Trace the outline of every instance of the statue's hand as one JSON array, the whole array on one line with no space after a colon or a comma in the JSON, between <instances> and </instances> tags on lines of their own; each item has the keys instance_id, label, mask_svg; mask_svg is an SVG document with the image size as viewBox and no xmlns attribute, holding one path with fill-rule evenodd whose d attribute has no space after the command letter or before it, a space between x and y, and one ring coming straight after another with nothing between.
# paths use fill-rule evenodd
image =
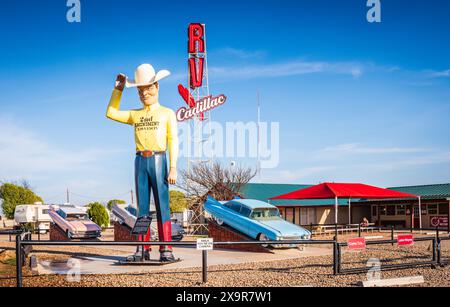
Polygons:
<instances>
[{"instance_id":1,"label":"statue's hand","mask_svg":"<svg viewBox=\"0 0 450 307\"><path fill-rule=\"evenodd\" d=\"M115 84L115 89L121 91L123 91L125 86L126 80L126 76L123 74L119 74L117 77Z\"/></svg>"},{"instance_id":2,"label":"statue's hand","mask_svg":"<svg viewBox=\"0 0 450 307\"><path fill-rule=\"evenodd\" d=\"M176 184L177 180L177 171L174 167L173 169L170 169L168 180L169 184L174 185Z\"/></svg>"}]
</instances>

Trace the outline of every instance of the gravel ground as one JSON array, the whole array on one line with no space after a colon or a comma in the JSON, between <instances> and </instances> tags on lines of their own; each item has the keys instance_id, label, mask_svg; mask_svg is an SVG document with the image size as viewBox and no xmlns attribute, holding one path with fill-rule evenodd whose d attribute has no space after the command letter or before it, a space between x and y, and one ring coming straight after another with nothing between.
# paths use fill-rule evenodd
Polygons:
<instances>
[{"instance_id":1,"label":"gravel ground","mask_svg":"<svg viewBox=\"0 0 450 307\"><path fill-rule=\"evenodd\" d=\"M208 271L208 282L205 286L200 283L202 274L200 268L177 270L165 270L149 273L126 274L120 275L83 275L80 282L74 283L68 282L66 276L34 276L25 268L23 283L25 287L143 287L186 287L199 286L222 287L241 287L260 286L264 287L289 286L346 287L358 286L358 283L367 279L367 274L357 274L333 276L332 271L332 260L330 256L321 256L290 260L232 265L209 266ZM431 259L432 252L430 242L417 242L411 247L401 247L385 245L368 246L366 251L348 251L344 248L342 258L343 268L364 267L370 258L378 258L382 264L395 264L408 262L425 261ZM434 269L429 266L424 266L418 268L401 270L385 271L381 272L382 279L423 275L426 283L419 286L431 287L438 286L450 287L450 266ZM37 247L35 252L39 259L54 260L66 260L75 254L92 255L116 255L120 251L113 249L98 248L58 247ZM14 267L4 254L2 260L6 263L0 264L0 287L15 286ZM450 261L450 241L445 241L442 246L444 259ZM2 243L0 247L14 247L13 243ZM339 241L345 241L346 237L341 237ZM9 253L10 258L15 255Z\"/></svg>"},{"instance_id":2,"label":"gravel ground","mask_svg":"<svg viewBox=\"0 0 450 307\"><path fill-rule=\"evenodd\" d=\"M205 286L219 287L254 286L270 287L285 286L345 287L358 286L358 282L368 279L366 274L357 274L336 276L332 276L332 257L323 256L291 260L235 265L211 266L208 271L208 282ZM184 287L201 286L201 268L170 271L162 271L150 273L94 276L90 275L81 276L81 282L71 283L66 280L66 276L32 276L26 270L23 284L27 287L106 287L110 286L121 287ZM419 268L381 272L382 278L390 278L423 275L426 283L419 286L440 286L450 287L450 266L435 269L426 266ZM405 251L395 252L394 248L385 247L386 249L376 249L363 252L350 252L345 254L343 258L345 265L352 265L365 266L365 261L371 257L378 257L382 261L389 257L400 258L405 256ZM431 253L426 250L426 246L417 245L408 253L420 258ZM0 279L0 286L14 286L16 280L12 278Z\"/></svg>"}]
</instances>

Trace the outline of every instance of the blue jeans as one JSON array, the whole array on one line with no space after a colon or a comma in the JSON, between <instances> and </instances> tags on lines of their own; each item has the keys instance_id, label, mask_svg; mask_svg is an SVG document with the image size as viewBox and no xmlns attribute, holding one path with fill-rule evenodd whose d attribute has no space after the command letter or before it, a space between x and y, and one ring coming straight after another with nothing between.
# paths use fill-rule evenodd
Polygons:
<instances>
[{"instance_id":1,"label":"blue jeans","mask_svg":"<svg viewBox=\"0 0 450 307\"><path fill-rule=\"evenodd\" d=\"M152 192L157 212L158 228L158 233L159 241L166 242L171 242L171 238L172 234L170 212L169 197L169 189L167 163L167 158L165 153L161 153L148 158L137 155L135 162L135 178L137 195L138 209L138 216L141 217L150 215L150 199ZM161 246L159 251L171 251L173 247L169 246ZM149 240L149 236L147 236L145 240Z\"/></svg>"}]
</instances>

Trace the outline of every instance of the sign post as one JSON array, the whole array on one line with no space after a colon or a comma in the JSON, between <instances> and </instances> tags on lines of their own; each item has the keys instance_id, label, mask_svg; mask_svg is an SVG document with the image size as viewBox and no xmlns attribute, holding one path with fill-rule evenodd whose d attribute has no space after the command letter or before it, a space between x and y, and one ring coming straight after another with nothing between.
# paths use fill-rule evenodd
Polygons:
<instances>
[{"instance_id":1,"label":"sign post","mask_svg":"<svg viewBox=\"0 0 450 307\"><path fill-rule=\"evenodd\" d=\"M197 240L197 250L201 250L202 252L202 281L203 283L207 283L207 253L209 250L213 250L213 245L214 243L212 238L202 238Z\"/></svg>"}]
</instances>

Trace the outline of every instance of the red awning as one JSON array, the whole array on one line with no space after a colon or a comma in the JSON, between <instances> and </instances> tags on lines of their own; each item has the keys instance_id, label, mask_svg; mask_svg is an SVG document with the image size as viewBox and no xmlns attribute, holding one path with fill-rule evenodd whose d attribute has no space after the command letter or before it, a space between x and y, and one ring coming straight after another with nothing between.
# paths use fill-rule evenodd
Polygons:
<instances>
[{"instance_id":1,"label":"red awning","mask_svg":"<svg viewBox=\"0 0 450 307\"><path fill-rule=\"evenodd\" d=\"M415 195L372 186L358 183L324 183L318 185L271 198L272 200L283 199L288 199L292 200L297 199L331 199L336 197L341 198L353 198L376 199L410 198L417 198L417 196Z\"/></svg>"}]
</instances>

